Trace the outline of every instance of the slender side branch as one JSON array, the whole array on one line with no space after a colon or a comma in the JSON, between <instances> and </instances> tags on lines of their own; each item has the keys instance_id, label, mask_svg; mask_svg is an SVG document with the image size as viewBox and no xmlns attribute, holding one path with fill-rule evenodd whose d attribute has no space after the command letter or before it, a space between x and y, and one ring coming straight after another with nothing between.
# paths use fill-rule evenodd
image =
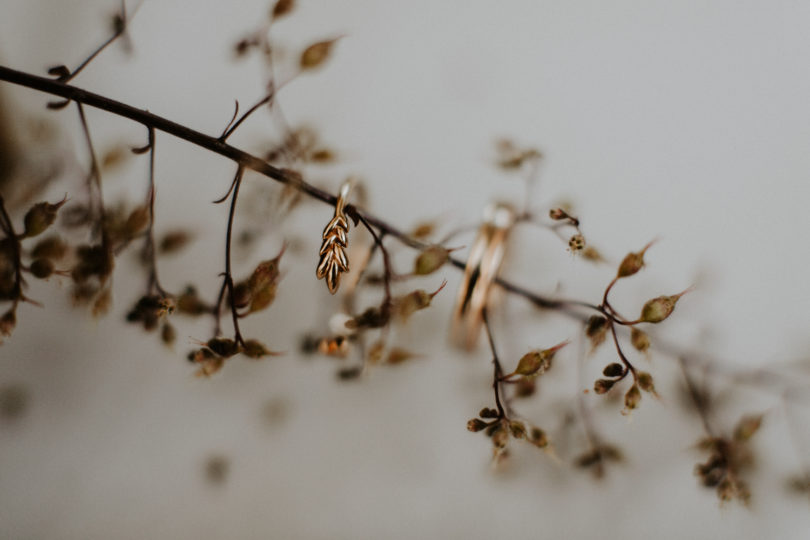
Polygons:
<instances>
[{"instance_id":1,"label":"slender side branch","mask_svg":"<svg viewBox=\"0 0 810 540\"><path fill-rule=\"evenodd\" d=\"M487 310L483 308L482 313L483 322L485 327L489 345L493 357L492 361L493 365L493 389L495 397L496 405L500 418L506 418L506 413L501 400L501 385L503 377L503 371L496 349L488 317Z\"/></svg>"},{"instance_id":2,"label":"slender side branch","mask_svg":"<svg viewBox=\"0 0 810 540\"><path fill-rule=\"evenodd\" d=\"M244 347L245 343L239 328L237 307L234 297L234 286L232 273L231 252L233 221L234 223L236 205L242 178L245 169L240 165L237 170L234 179L228 218L225 249L226 265L224 280L224 286L227 286L234 330L234 338L237 343ZM217 310L219 313L219 305Z\"/></svg>"}]
</instances>

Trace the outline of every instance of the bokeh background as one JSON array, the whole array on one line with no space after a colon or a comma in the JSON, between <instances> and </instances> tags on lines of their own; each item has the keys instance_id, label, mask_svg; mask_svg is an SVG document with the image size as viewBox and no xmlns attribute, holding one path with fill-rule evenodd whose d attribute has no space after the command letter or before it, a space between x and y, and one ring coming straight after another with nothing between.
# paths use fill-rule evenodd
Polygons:
<instances>
[{"instance_id":1,"label":"bokeh background","mask_svg":"<svg viewBox=\"0 0 810 540\"><path fill-rule=\"evenodd\" d=\"M757 390L735 389L718 424L729 429L742 412L768 412L755 444L760 464L752 476L752 508L720 504L692 475L701 425L680 406L678 372L670 358L656 354L649 363L663 400L646 399L629 420L619 414L620 405L585 396L603 436L623 447L627 459L599 483L570 464L582 446L581 429L564 427L577 398L612 357L607 349L587 359L583 382L577 378L573 346L560 358L534 398L517 406L552 435L558 458L519 446L506 470L491 470L489 441L465 430L466 420L491 401L489 357L484 349L466 357L447 346L447 326L460 274L451 268L413 284L435 289L446 276L447 290L392 338L421 356L402 366L373 368L357 382L337 382L338 360L299 354L301 335L324 330L341 305L314 278L315 252L330 209L310 202L283 221L272 208L279 191L265 179L250 175L238 222L263 232L253 251L236 253L243 272L290 240L279 297L271 310L247 322L247 331L287 354L257 363L235 358L212 380L196 379L184 353L211 330L207 322L178 322L180 337L173 351L122 319L144 285L132 252L118 260L113 311L100 321L69 305L67 284L54 279L29 290L46 308L22 307L15 335L0 347L0 385L15 391L21 408L0 421L0 535L4 538L685 538L805 538L810 526L809 500L788 494L783 484L810 442L807 432L790 441L779 396ZM647 298L697 285L660 332L669 340L732 368L794 368L806 376L808 280L810 75L810 5L787 1L765 2L328 1L300 0L294 14L272 27L279 81L288 80L298 51L320 39L342 36L327 66L286 83L277 99L291 125L311 124L340 157L338 165L305 169L310 181L334 191L348 173L365 178L369 209L404 228L435 217L445 229L474 225L493 198L523 203L523 180L495 168L494 140L506 136L545 153L531 205L541 211L562 200L572 202L587 237L611 262L597 267L571 256L557 237L529 226L515 232L506 276L537 291L597 301L623 255L658 237L643 274L615 289L616 304L630 313ZM244 107L263 94L268 68L258 56L235 61L232 45L267 20L268 1L192 2L145 0L130 25L131 55L118 45L105 52L76 80L76 84L212 134L221 132L237 98ZM197 239L185 253L161 262L163 283L173 291L192 281L213 296L222 262L226 209L209 204L224 192L234 171L231 163L159 133L157 151L157 230L190 226ZM73 66L103 40L118 2L103 0L0 0L0 63L40 74L56 62ZM55 158L65 169L65 181L47 187L45 194L60 198L87 160L74 110L46 111L44 95L1 84L3 114L22 153L35 163ZM509 297L493 315L498 344L507 364L528 350L577 336L578 326ZM87 112L98 149L145 143L144 129L98 111ZM146 160L134 157L104 177L108 201L143 196ZM260 153L278 132L270 114L259 113L230 140L237 146ZM26 143L38 128L52 134L52 144ZM396 263L406 269L414 254L395 248Z\"/></svg>"}]
</instances>

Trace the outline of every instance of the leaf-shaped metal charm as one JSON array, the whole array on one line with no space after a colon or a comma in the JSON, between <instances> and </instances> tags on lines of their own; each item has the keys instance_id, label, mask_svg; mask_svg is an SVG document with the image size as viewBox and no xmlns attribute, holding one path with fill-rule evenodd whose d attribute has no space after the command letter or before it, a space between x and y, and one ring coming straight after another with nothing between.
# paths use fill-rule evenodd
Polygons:
<instances>
[{"instance_id":1,"label":"leaf-shaped metal charm","mask_svg":"<svg viewBox=\"0 0 810 540\"><path fill-rule=\"evenodd\" d=\"M335 294L338 290L341 274L349 271L349 262L345 251L348 245L348 238L349 222L342 210L352 185L348 182L343 185L335 206L335 212L334 216L324 229L322 237L323 241L319 251L320 259L316 272L317 279L325 279L330 293Z\"/></svg>"}]
</instances>

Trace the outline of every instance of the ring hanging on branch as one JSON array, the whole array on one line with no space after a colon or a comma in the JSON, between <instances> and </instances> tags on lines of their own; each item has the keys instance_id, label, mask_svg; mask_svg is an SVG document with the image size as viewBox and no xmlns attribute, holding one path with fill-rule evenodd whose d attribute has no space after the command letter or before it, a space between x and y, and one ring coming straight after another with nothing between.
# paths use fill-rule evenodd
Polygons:
<instances>
[{"instance_id":1,"label":"ring hanging on branch","mask_svg":"<svg viewBox=\"0 0 810 540\"><path fill-rule=\"evenodd\" d=\"M510 204L500 202L491 204L485 209L484 222L480 227L469 254L454 310L451 332L451 340L458 346L469 351L476 347L482 324L484 311L488 304L489 291L496 278L506 253L506 241L510 231L516 220L516 212Z\"/></svg>"},{"instance_id":2,"label":"ring hanging on branch","mask_svg":"<svg viewBox=\"0 0 810 540\"><path fill-rule=\"evenodd\" d=\"M341 186L335 206L334 216L324 229L322 236L323 241L319 252L320 258L316 273L318 279L325 279L330 293L335 294L338 290L341 274L349 271L349 262L346 253L348 242L349 221L344 213L344 209L347 199L355 184L354 180L350 178Z\"/></svg>"}]
</instances>

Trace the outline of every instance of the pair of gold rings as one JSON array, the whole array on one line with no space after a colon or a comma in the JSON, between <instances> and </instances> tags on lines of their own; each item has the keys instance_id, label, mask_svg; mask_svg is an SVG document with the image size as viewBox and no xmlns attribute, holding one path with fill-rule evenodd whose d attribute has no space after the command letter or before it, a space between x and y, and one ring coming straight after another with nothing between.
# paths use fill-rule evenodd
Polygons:
<instances>
[{"instance_id":1,"label":"pair of gold rings","mask_svg":"<svg viewBox=\"0 0 810 540\"><path fill-rule=\"evenodd\" d=\"M516 220L516 213L511 205L504 203L493 203L485 210L484 221L480 227L476 238L471 248L465 268L462 282L458 294L454 311L451 329L451 340L458 346L468 351L477 347L485 310L488 306L490 299L490 291L505 257L508 236Z\"/></svg>"}]
</instances>

